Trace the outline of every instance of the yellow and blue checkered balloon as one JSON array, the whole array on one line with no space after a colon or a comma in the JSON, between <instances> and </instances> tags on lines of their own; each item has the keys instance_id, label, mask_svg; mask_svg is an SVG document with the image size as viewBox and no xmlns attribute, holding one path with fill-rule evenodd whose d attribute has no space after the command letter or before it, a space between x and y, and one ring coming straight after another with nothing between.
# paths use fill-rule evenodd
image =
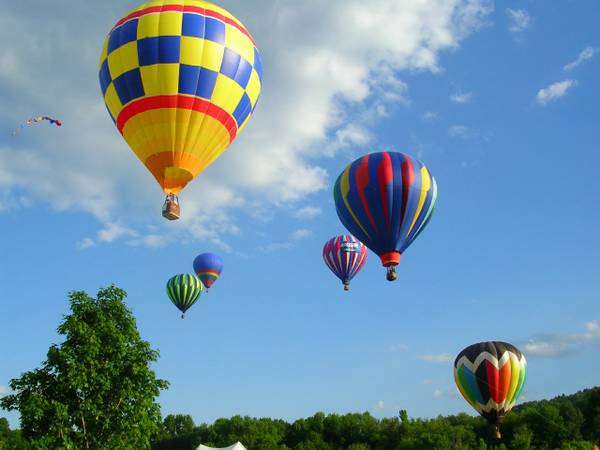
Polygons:
<instances>
[{"instance_id":1,"label":"yellow and blue checkered balloon","mask_svg":"<svg viewBox=\"0 0 600 450\"><path fill-rule=\"evenodd\" d=\"M255 108L261 89L262 68L259 53L252 37L243 25L227 11L209 2L201 0L154 0L142 4L119 21L107 36L100 58L99 69L100 84L106 106L120 133L138 157L150 171L167 194L177 194L223 152L245 126Z\"/></svg>"}]
</instances>

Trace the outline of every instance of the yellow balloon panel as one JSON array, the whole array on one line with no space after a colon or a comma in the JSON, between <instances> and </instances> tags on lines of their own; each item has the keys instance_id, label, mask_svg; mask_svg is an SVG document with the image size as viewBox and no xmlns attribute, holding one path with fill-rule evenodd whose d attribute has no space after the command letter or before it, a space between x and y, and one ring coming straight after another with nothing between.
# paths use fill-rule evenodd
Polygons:
<instances>
[{"instance_id":1,"label":"yellow balloon panel","mask_svg":"<svg viewBox=\"0 0 600 450\"><path fill-rule=\"evenodd\" d=\"M120 20L107 37L101 53L99 68L100 83L107 109L129 146L152 173L167 194L179 192L192 178L200 173L222 153L247 123L256 105L262 85L262 67L259 53L251 36L241 23L224 9L203 0L155 0L144 3Z\"/></svg>"},{"instance_id":2,"label":"yellow balloon panel","mask_svg":"<svg viewBox=\"0 0 600 450\"><path fill-rule=\"evenodd\" d=\"M204 113L196 111L171 108L163 108L149 111L138 114L127 122L123 129L123 136L139 159L145 164L166 192L176 193L182 190L191 179L200 173L224 151L230 142L230 133L220 121ZM175 169L180 169L190 176L181 176L180 171Z\"/></svg>"}]
</instances>

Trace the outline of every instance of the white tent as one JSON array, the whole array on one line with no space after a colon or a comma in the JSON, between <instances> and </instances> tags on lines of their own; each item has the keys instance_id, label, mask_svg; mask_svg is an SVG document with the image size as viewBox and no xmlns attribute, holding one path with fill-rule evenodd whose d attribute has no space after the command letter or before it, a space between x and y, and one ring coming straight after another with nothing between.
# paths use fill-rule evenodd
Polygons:
<instances>
[{"instance_id":1,"label":"white tent","mask_svg":"<svg viewBox=\"0 0 600 450\"><path fill-rule=\"evenodd\" d=\"M198 450L247 450L240 442L236 442L236 443L228 447L220 448L215 448L206 446L201 444L197 449Z\"/></svg>"}]
</instances>

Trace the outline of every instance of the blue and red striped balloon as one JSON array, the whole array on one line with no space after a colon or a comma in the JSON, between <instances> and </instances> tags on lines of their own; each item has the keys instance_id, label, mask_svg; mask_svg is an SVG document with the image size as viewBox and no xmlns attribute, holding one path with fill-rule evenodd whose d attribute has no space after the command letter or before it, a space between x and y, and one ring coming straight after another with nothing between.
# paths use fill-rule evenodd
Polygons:
<instances>
[{"instance_id":1,"label":"blue and red striped balloon","mask_svg":"<svg viewBox=\"0 0 600 450\"><path fill-rule=\"evenodd\" d=\"M368 252L367 247L353 236L349 235L343 235L334 237L326 242L323 249L323 258L326 264L330 269L342 282L344 286L344 290L348 290L350 281L362 268L366 261Z\"/></svg>"},{"instance_id":2,"label":"blue and red striped balloon","mask_svg":"<svg viewBox=\"0 0 600 450\"><path fill-rule=\"evenodd\" d=\"M208 291L208 290L219 277L223 268L223 263L221 259L218 255L211 253L204 253L197 256L194 261L193 264L194 271Z\"/></svg>"},{"instance_id":3,"label":"blue and red striped balloon","mask_svg":"<svg viewBox=\"0 0 600 450\"><path fill-rule=\"evenodd\" d=\"M391 152L380 152L366 155L349 164L336 181L333 192L337 213L343 225L356 237L381 258L383 266L388 268L387 278L391 281L396 278L394 267L399 264L401 255L419 235L428 223L433 213L437 196L437 184L423 163L403 153Z\"/></svg>"}]
</instances>

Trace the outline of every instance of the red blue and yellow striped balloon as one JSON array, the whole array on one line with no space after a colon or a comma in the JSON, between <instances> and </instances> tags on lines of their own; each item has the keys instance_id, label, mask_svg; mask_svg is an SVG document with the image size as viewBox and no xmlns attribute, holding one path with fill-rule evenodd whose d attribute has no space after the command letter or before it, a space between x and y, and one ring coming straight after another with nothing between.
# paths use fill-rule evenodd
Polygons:
<instances>
[{"instance_id":1,"label":"red blue and yellow striped balloon","mask_svg":"<svg viewBox=\"0 0 600 450\"><path fill-rule=\"evenodd\" d=\"M391 152L380 152L366 155L349 164L336 181L333 192L337 213L343 225L371 250L380 256L383 266L388 267L388 279L396 279L392 268L399 263L401 254L412 244L428 223L433 213L437 197L437 184L423 163L403 153Z\"/></svg>"},{"instance_id":2,"label":"red blue and yellow striped balloon","mask_svg":"<svg viewBox=\"0 0 600 450\"><path fill-rule=\"evenodd\" d=\"M104 43L99 64L99 79L104 100L111 117L127 143L160 184L166 194L176 194L218 157L236 137L247 123L255 108L261 89L262 67L260 57L253 38L240 21L224 9L204 0L153 0L142 4L117 22Z\"/></svg>"},{"instance_id":3,"label":"red blue and yellow striped balloon","mask_svg":"<svg viewBox=\"0 0 600 450\"><path fill-rule=\"evenodd\" d=\"M523 388L526 377L526 371L527 363L524 355L515 347L508 343L496 341L478 343L465 348L457 357L454 364L454 376L457 387L465 399L484 417L491 423L496 426L497 437L500 437L499 427L505 416L512 408L516 402Z\"/></svg>"},{"instance_id":4,"label":"red blue and yellow striped balloon","mask_svg":"<svg viewBox=\"0 0 600 450\"><path fill-rule=\"evenodd\" d=\"M193 265L194 271L208 291L208 290L219 277L223 269L223 261L218 255L211 253L204 253L197 256L194 260Z\"/></svg>"},{"instance_id":5,"label":"red blue and yellow striped balloon","mask_svg":"<svg viewBox=\"0 0 600 450\"><path fill-rule=\"evenodd\" d=\"M323 258L326 264L329 268L342 282L345 290L349 289L350 280L362 269L366 262L368 251L366 246L353 236L349 235L343 235L334 237L326 242L323 248Z\"/></svg>"}]
</instances>

